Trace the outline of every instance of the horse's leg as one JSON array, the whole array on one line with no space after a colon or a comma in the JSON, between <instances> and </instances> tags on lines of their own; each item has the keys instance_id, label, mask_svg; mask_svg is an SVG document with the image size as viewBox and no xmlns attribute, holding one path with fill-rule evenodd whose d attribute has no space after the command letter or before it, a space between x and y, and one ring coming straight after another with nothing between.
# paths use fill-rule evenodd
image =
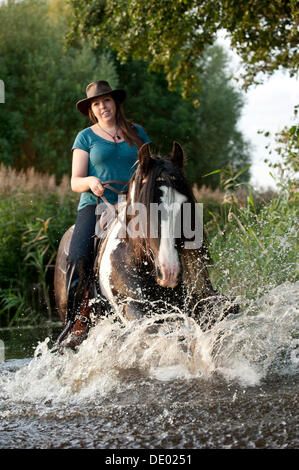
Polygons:
<instances>
[{"instance_id":1,"label":"horse's leg","mask_svg":"<svg viewBox=\"0 0 299 470\"><path fill-rule=\"evenodd\" d=\"M180 253L180 257L182 272L182 280L188 291L191 285L191 294L200 299L210 296L215 294L216 292L213 288L210 279L207 267L207 260L205 257L205 251L204 246L202 249L198 249L194 250L190 249L185 249Z\"/></svg>"},{"instance_id":2,"label":"horse's leg","mask_svg":"<svg viewBox=\"0 0 299 470\"><path fill-rule=\"evenodd\" d=\"M126 319L129 320L134 320L143 318L145 313L146 312L142 311L140 307L141 303L133 300L129 300L126 304L124 308L123 314Z\"/></svg>"},{"instance_id":3,"label":"horse's leg","mask_svg":"<svg viewBox=\"0 0 299 470\"><path fill-rule=\"evenodd\" d=\"M207 267L208 258L206 256L205 249L203 246L202 250L184 250L181 255L181 259L183 275L183 281L190 298L190 307L192 314L197 320L200 326L204 331L209 329L216 323L222 320L230 314L237 314L239 311L239 307L237 304L218 292L214 289L210 280ZM189 286L192 286L191 292Z\"/></svg>"}]
</instances>

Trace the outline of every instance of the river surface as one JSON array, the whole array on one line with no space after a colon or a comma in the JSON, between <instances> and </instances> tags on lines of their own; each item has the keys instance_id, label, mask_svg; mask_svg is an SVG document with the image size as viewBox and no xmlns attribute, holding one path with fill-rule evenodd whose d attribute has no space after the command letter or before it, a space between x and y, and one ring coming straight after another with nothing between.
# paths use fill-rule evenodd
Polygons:
<instances>
[{"instance_id":1,"label":"river surface","mask_svg":"<svg viewBox=\"0 0 299 470\"><path fill-rule=\"evenodd\" d=\"M122 325L112 317L102 319L76 353L68 350L63 356L50 351L59 331L56 325L38 329L0 329L2 361L0 365L0 448L21 448L58 449L62 448L125 449L298 449L298 383L299 345L298 322L299 284L288 282L267 292L257 300L243 302L240 314L229 317L215 325L210 331L203 332L193 319L174 314L164 315L165 322L157 327L154 318Z\"/></svg>"}]
</instances>

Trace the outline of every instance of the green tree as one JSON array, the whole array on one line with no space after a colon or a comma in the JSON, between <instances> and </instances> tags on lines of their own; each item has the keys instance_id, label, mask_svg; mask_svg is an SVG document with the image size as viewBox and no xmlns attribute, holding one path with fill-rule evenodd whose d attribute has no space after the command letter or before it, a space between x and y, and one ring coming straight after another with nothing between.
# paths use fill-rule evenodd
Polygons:
<instances>
[{"instance_id":1,"label":"green tree","mask_svg":"<svg viewBox=\"0 0 299 470\"><path fill-rule=\"evenodd\" d=\"M4 81L6 94L5 104L0 105L0 160L6 164L12 164L18 169L34 166L38 171L53 173L60 177L71 169L71 147L76 134L88 121L75 110L75 102L84 96L86 85L100 76L116 86L118 80L114 64L107 53L96 56L90 46L85 42L81 43L81 49L65 49L63 37L67 30L68 20L61 1L49 2L45 0L24 0L21 2L13 1L0 6L0 22L7 26L0 31L0 77Z\"/></svg>"},{"instance_id":2,"label":"green tree","mask_svg":"<svg viewBox=\"0 0 299 470\"><path fill-rule=\"evenodd\" d=\"M196 141L197 151L191 159L189 171L193 176L193 180L199 182L202 175L224 167L237 172L250 163L250 146L238 129L238 124L244 103L243 95L231 81L231 73L229 67L229 57L223 48L217 45L208 47L202 58L203 70L199 77L201 88L198 95L193 95L200 104L196 111L198 130ZM219 175L212 175L202 182L215 188L219 183ZM249 171L242 173L241 180L245 181L249 180Z\"/></svg>"},{"instance_id":3,"label":"green tree","mask_svg":"<svg viewBox=\"0 0 299 470\"><path fill-rule=\"evenodd\" d=\"M272 163L268 158L264 161L269 163L269 167L280 169L280 185L289 187L290 185L294 185L295 198L298 198L298 194L295 187L298 186L299 158L299 128L298 111L299 105L294 106L294 114L293 118L294 122L290 127L286 127L279 132L275 134L275 150L280 157L280 162ZM272 155L272 149L270 143L267 147L269 150L269 155ZM269 138L270 133L266 131L265 136Z\"/></svg>"},{"instance_id":4,"label":"green tree","mask_svg":"<svg viewBox=\"0 0 299 470\"><path fill-rule=\"evenodd\" d=\"M181 90L170 92L165 74L161 72L148 72L148 62L131 60L122 65L104 42L93 49L83 40L77 40L73 47L65 48L63 38L67 30L71 13L62 0L25 0L0 7L0 19L8 25L7 32L0 33L0 76L6 83L6 103L0 107L0 160L8 164L12 164L18 169L33 166L39 171L46 171L60 176L71 171L71 145L78 130L88 125L88 121L75 110L75 102L84 96L86 84L95 79L106 79L114 86L120 84L126 88L129 98L125 103L126 114L133 120L143 125L160 153L169 153L173 139L179 141L184 147L189 163L187 168L189 179L200 184L200 176L231 163L233 167L239 168L240 162L249 163L249 153L241 135L237 132L236 123L243 104L240 93L231 86L226 68L227 59L221 49L210 48L198 62L203 71L198 78L202 83L202 91L193 93L191 98L201 102L198 108L194 107L192 101L182 99ZM211 177L204 183L214 185L217 180Z\"/></svg>"},{"instance_id":5,"label":"green tree","mask_svg":"<svg viewBox=\"0 0 299 470\"><path fill-rule=\"evenodd\" d=\"M259 72L271 73L279 67L287 68L294 75L298 69L298 3L294 0L221 0L98 0L70 0L74 15L70 37L70 42L79 36L86 37L92 42L105 41L116 51L120 60L126 61L130 58L149 61L151 70L164 70L169 84L172 88L181 82L183 95L187 96L189 91L199 85L198 76L202 69L198 58L202 56L206 47L214 43L218 31L223 30L229 33L233 46L244 60L246 71L246 85L253 81Z\"/></svg>"},{"instance_id":6,"label":"green tree","mask_svg":"<svg viewBox=\"0 0 299 470\"><path fill-rule=\"evenodd\" d=\"M202 180L203 175L219 168L230 168L237 171L246 165L250 163L250 148L237 128L237 124L244 104L242 95L231 82L230 77L231 73L228 66L229 57L221 46L213 46L207 49L202 59L204 72L200 75L199 79L202 84L200 93L194 93L189 100L184 100L179 91L170 91L165 76L161 72L147 72L148 64L140 61L129 61L123 65L118 62L117 70L121 83L125 83L128 97L125 103L126 114L133 120L142 124L145 128L156 148L162 153L169 153L173 140L179 141L183 146L188 160L187 173L190 180L199 184L203 183L215 187L219 182L218 176L214 175ZM200 106L194 108L193 98L200 102ZM242 174L244 180L249 180L249 172Z\"/></svg>"},{"instance_id":7,"label":"green tree","mask_svg":"<svg viewBox=\"0 0 299 470\"><path fill-rule=\"evenodd\" d=\"M134 121L143 125L151 140L157 152L169 154L174 140L181 142L187 154L193 153L195 143L194 139L197 133L197 126L194 105L189 101L183 100L179 92L171 92L168 88L167 81L164 74L157 72L148 72L148 64L141 61L129 61L125 64L121 64L117 61L117 70L120 82L125 84L128 98L124 104L126 115Z\"/></svg>"}]
</instances>

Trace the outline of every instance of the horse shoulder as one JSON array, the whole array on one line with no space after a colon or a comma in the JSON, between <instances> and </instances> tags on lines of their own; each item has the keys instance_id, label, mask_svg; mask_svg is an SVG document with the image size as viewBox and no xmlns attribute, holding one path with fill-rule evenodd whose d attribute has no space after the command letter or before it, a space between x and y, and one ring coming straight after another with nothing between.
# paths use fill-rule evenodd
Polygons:
<instances>
[{"instance_id":1,"label":"horse shoulder","mask_svg":"<svg viewBox=\"0 0 299 470\"><path fill-rule=\"evenodd\" d=\"M202 249L187 249L183 250L180 255L180 259L182 267L182 280L185 286L192 286L192 290L196 293L196 297L202 298L207 296L214 292L210 280L207 265L207 261L205 258L205 252L204 248Z\"/></svg>"}]
</instances>

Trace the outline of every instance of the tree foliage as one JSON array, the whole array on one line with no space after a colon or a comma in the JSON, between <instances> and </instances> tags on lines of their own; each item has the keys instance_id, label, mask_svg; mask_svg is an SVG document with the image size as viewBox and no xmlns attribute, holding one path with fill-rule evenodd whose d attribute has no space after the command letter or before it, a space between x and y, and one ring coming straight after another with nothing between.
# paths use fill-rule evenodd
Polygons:
<instances>
[{"instance_id":1,"label":"tree foliage","mask_svg":"<svg viewBox=\"0 0 299 470\"><path fill-rule=\"evenodd\" d=\"M141 61L129 61L124 64L118 63L117 70L120 82L125 84L128 95L125 105L126 114L132 119L144 126L154 145L162 153L169 153L173 139L179 141L184 148L188 160L187 173L190 181L215 187L220 183L217 175L213 175L203 180L201 176L220 168L229 168L238 171L250 162L250 149L242 134L237 127L243 105L243 95L230 81L229 57L221 46L212 46L206 50L202 59L204 72L198 77L202 85L200 93L194 93L191 97L201 103L198 107L194 107L192 100L184 100L179 91L169 91L166 77L162 73L146 71L148 64ZM249 171L242 175L244 180L249 180Z\"/></svg>"},{"instance_id":2,"label":"tree foliage","mask_svg":"<svg viewBox=\"0 0 299 470\"><path fill-rule=\"evenodd\" d=\"M135 122L141 123L152 140L152 144L156 151L166 154L170 153L173 140L179 141L183 145L185 150L188 155L193 153L198 129L196 115L193 104L189 101L183 100L179 92L169 91L167 81L163 74L158 72L148 72L148 64L141 61L130 61L125 64L118 63L117 67L120 83L124 83L128 97L124 104L126 115Z\"/></svg>"},{"instance_id":3,"label":"tree foliage","mask_svg":"<svg viewBox=\"0 0 299 470\"><path fill-rule=\"evenodd\" d=\"M197 124L196 146L190 161L189 173L193 175L193 180L199 182L203 174L222 168L228 168L233 172L237 172L250 163L250 149L249 145L238 128L238 124L244 103L243 95L230 81L229 56L221 46L210 46L205 52L202 58L203 66L203 71L199 76L201 87L200 91L196 98L201 105L195 109ZM218 175L212 175L203 182L215 188L219 183ZM249 180L249 171L242 174L241 180Z\"/></svg>"},{"instance_id":4,"label":"tree foliage","mask_svg":"<svg viewBox=\"0 0 299 470\"><path fill-rule=\"evenodd\" d=\"M148 71L148 62L133 59L122 64L104 41L93 48L85 41L78 39L75 45L66 49L63 38L67 30L71 13L61 0L24 0L20 2L13 1L0 7L0 20L7 25L6 32L0 31L0 77L5 81L6 95L5 105L0 105L0 161L22 170L33 166L36 170L60 176L71 171L71 147L76 133L90 123L75 108L75 102L85 96L85 86L93 80L101 79L109 81L112 87L121 86L127 90L128 98L125 103L126 116L143 125L157 150L163 153L169 153L173 139L183 144L188 160L187 172L190 180L215 186L219 180L213 175L208 180L200 181L201 175L229 165L237 170L250 161L248 146L236 128L243 104L242 95L231 83L227 56L220 47L208 48L200 61L201 74L197 78L203 84L200 93L194 91L190 100L183 100L180 90L170 92L165 74L160 71ZM200 101L200 107L194 107L192 100Z\"/></svg>"},{"instance_id":5,"label":"tree foliage","mask_svg":"<svg viewBox=\"0 0 299 470\"><path fill-rule=\"evenodd\" d=\"M279 132L275 134L275 143L276 147L275 150L280 157L280 162L273 163L268 159L264 159L269 165L271 167L280 169L280 178L284 185L285 179L289 185L290 183L298 186L299 162L299 126L298 113L299 105L294 106L294 117L293 115L294 123L289 127L287 126ZM267 147L269 150L269 155L273 154L270 143ZM269 137L271 133L266 132L264 137ZM298 191L297 194L298 199Z\"/></svg>"},{"instance_id":6,"label":"tree foliage","mask_svg":"<svg viewBox=\"0 0 299 470\"><path fill-rule=\"evenodd\" d=\"M6 164L12 164L16 169L34 167L39 171L53 173L60 177L65 173L70 172L71 164L71 147L76 134L87 122L75 109L75 102L85 96L85 88L87 84L101 75L110 80L112 84L117 85L117 76L113 62L106 54L95 55L89 45L83 43L80 50L72 48L65 50L63 37L67 30L67 15L61 11L63 5L62 1L49 2L42 0L23 0L22 2L12 1L0 7L0 22L7 26L0 31L0 76L5 84L5 104L0 105L0 160Z\"/></svg>"},{"instance_id":7,"label":"tree foliage","mask_svg":"<svg viewBox=\"0 0 299 470\"><path fill-rule=\"evenodd\" d=\"M180 82L184 96L188 96L189 91L199 85L198 74L202 72L202 64L198 60L203 54L206 47L215 41L217 32L223 30L229 34L232 44L244 61L246 67L245 86L252 82L259 72L273 73L278 67L287 68L293 75L298 69L298 3L294 0L209 0L97 0L70 0L74 15L69 41L75 40L79 36L84 37L93 42L106 42L116 51L120 60L125 61L131 59L149 61L150 70L163 70L172 89Z\"/></svg>"}]
</instances>

